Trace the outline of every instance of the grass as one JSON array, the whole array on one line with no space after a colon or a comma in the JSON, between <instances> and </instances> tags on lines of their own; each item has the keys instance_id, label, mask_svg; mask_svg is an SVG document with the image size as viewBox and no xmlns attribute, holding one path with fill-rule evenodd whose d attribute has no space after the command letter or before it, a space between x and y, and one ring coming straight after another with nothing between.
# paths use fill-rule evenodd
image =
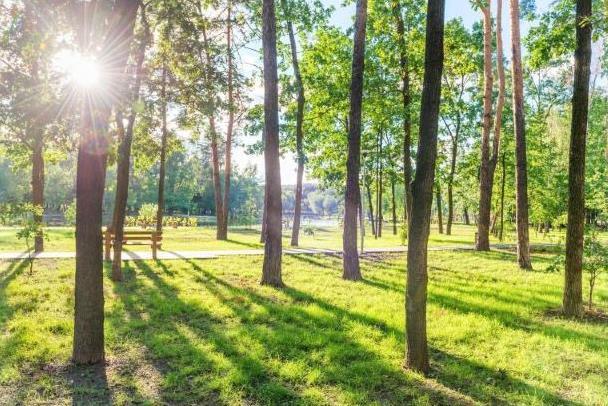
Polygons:
<instances>
[{"instance_id":1,"label":"grass","mask_svg":"<svg viewBox=\"0 0 608 406\"><path fill-rule=\"evenodd\" d=\"M586 321L570 321L547 315L547 311L560 305L563 274L518 271L512 253L429 252L430 268L428 326L432 373L428 379L404 370L404 256L372 256L363 261L364 282L355 283L340 280L340 258L325 256L289 256L284 258L284 280L289 288L280 290L259 286L262 257L234 257L200 261L137 261L126 264L126 281L115 284L105 277L107 365L96 367L77 367L69 365L73 310L73 260L38 260L34 274L29 275L23 262L0 262L0 404L323 404L527 404L604 405L608 396L608 325ZM600 280L596 303L608 306L607 279ZM547 257L535 254L534 261L540 271L548 261Z\"/></svg>"},{"instance_id":2,"label":"grass","mask_svg":"<svg viewBox=\"0 0 608 406\"><path fill-rule=\"evenodd\" d=\"M259 241L259 229L243 228L231 228L228 241L216 241L215 236L215 227L197 227L195 228L165 228L163 246L164 250L219 250L260 249L264 247ZM303 231L300 236L300 248L328 248L337 249L342 247L342 230L337 227L329 228L316 228L313 236L305 235ZM436 225L432 229L429 245L439 246L473 244L476 227L459 224L453 226L453 232L451 236L438 233ZM74 231L72 227L48 227L47 231L48 239L46 243L46 251L75 251ZM384 247L401 246L401 240L399 235L392 235L392 226L386 225L383 230L383 238L374 239L370 229L366 231L365 247ZM0 251L25 251L25 244L16 238L16 228L0 227ZM554 232L547 236L531 231L531 242L557 242L559 238L558 233ZM289 247L291 234L289 230L284 230L283 247ZM506 235L505 242L515 242L515 235L511 232ZM134 250L145 250L145 247L135 246ZM497 243L498 239L491 237L492 243Z\"/></svg>"}]
</instances>

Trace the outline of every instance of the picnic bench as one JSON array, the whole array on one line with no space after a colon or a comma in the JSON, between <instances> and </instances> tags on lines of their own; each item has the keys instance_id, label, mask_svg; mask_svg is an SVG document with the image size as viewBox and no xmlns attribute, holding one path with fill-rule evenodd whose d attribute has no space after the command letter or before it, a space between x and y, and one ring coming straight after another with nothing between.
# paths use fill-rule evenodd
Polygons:
<instances>
[{"instance_id":1,"label":"picnic bench","mask_svg":"<svg viewBox=\"0 0 608 406\"><path fill-rule=\"evenodd\" d=\"M157 250L162 248L162 233L155 230L124 230L122 242L123 245L151 245L152 250L153 259L157 260ZM115 234L110 228L105 230L103 235L105 248L105 260L108 261L112 259L110 253L114 244Z\"/></svg>"}]
</instances>

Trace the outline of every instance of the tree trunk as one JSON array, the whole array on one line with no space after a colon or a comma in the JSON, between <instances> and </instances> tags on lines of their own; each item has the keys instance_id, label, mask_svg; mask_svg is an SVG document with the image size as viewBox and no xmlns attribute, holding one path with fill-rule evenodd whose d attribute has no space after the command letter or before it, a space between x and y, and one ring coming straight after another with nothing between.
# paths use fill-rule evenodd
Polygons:
<instances>
[{"instance_id":1,"label":"tree trunk","mask_svg":"<svg viewBox=\"0 0 608 406\"><path fill-rule=\"evenodd\" d=\"M297 88L297 103L296 126L296 150L298 166L297 167L297 181L295 195L295 201L294 216L291 240L291 246L299 246L299 232L300 228L303 186L303 179L305 158L303 144L303 125L305 98L304 90L297 54L297 47L293 25L291 19L292 18L287 9L286 0L281 0L282 7L284 12L288 17L287 26L289 37L293 69Z\"/></svg>"},{"instance_id":2,"label":"tree trunk","mask_svg":"<svg viewBox=\"0 0 608 406\"><path fill-rule=\"evenodd\" d=\"M409 65L405 35L405 26L402 14L400 0L392 0L392 10L395 20L399 46L400 58L400 66L402 78L403 120L403 131L404 135L403 144L403 158L404 194L405 198L404 205L404 222L410 218L409 213L411 212L412 200L411 183L412 179L411 154L411 109L410 78Z\"/></svg>"},{"instance_id":3,"label":"tree trunk","mask_svg":"<svg viewBox=\"0 0 608 406\"><path fill-rule=\"evenodd\" d=\"M42 134L41 130L36 129L37 133L33 138L32 161L32 204L37 207L44 208L44 150ZM42 235L36 235L34 241L34 251L37 253L43 252L44 248L44 240ZM43 212L41 212L39 216L37 213L34 217L34 222L39 225L42 225L43 219Z\"/></svg>"},{"instance_id":4,"label":"tree trunk","mask_svg":"<svg viewBox=\"0 0 608 406\"><path fill-rule=\"evenodd\" d=\"M443 220L441 192L440 185L437 181L436 183L436 202L438 217L438 228L439 234L443 234Z\"/></svg>"},{"instance_id":5,"label":"tree trunk","mask_svg":"<svg viewBox=\"0 0 608 406\"><path fill-rule=\"evenodd\" d=\"M380 238L382 237L383 220L383 171L382 154L383 140L382 133L380 131L378 141L378 161L377 184L377 229L377 237Z\"/></svg>"},{"instance_id":6,"label":"tree trunk","mask_svg":"<svg viewBox=\"0 0 608 406\"><path fill-rule=\"evenodd\" d=\"M583 314L582 293L582 273L585 209L585 200L584 196L586 141L588 116L591 46L592 42L591 37L592 29L590 21L592 13L591 0L577 0L576 7L576 41L574 83L572 103L572 116L569 161L569 185L568 222L566 242L566 253L565 282L563 300L563 310L565 315L571 317L579 317Z\"/></svg>"},{"instance_id":7,"label":"tree trunk","mask_svg":"<svg viewBox=\"0 0 608 406\"><path fill-rule=\"evenodd\" d=\"M392 215L393 231L393 235L397 235L398 234L397 229L397 214L396 210L395 189L395 180L394 176L391 176L391 189L392 211Z\"/></svg>"},{"instance_id":8,"label":"tree trunk","mask_svg":"<svg viewBox=\"0 0 608 406\"><path fill-rule=\"evenodd\" d=\"M72 358L75 363L82 364L98 363L104 361L104 309L102 244L101 231L103 198L108 148L108 123L112 106L92 96L95 102L91 104L82 99L81 124L81 131L78 149L76 191L76 256L74 334ZM100 62L108 64L109 69L108 82L120 89L123 85L122 83L139 2L134 0L118 0L114 7L110 21L109 35L105 38L104 45L100 53ZM84 45L92 35L87 31L95 25L83 20L80 35ZM83 3L85 18L93 15L92 11L94 4Z\"/></svg>"},{"instance_id":9,"label":"tree trunk","mask_svg":"<svg viewBox=\"0 0 608 406\"><path fill-rule=\"evenodd\" d=\"M232 39L232 1L228 0L227 11L227 26L226 30L227 46L227 99L229 111L228 116L225 151L225 168L224 173L223 208L222 223L219 231L221 240L228 240L228 227L230 203L230 194L232 166L231 162L232 158L232 143L235 114L234 95L233 72Z\"/></svg>"},{"instance_id":10,"label":"tree trunk","mask_svg":"<svg viewBox=\"0 0 608 406\"><path fill-rule=\"evenodd\" d=\"M511 21L512 53L513 107L516 161L516 206L517 236L518 240L517 247L518 262L521 269L532 269L530 257L529 240L528 207L527 182L527 165L524 108L523 79L521 52L520 25L519 24L519 0L511 0Z\"/></svg>"},{"instance_id":11,"label":"tree trunk","mask_svg":"<svg viewBox=\"0 0 608 406\"><path fill-rule=\"evenodd\" d=\"M487 251L490 249L489 244L489 234L490 212L492 193L492 178L490 172L490 139L492 123L492 98L493 82L492 59L492 29L491 6L491 0L488 0L485 6L482 10L483 16L483 40L484 70L484 93L481 150L479 202L479 216L477 225L478 229L477 234L476 249L480 251Z\"/></svg>"},{"instance_id":12,"label":"tree trunk","mask_svg":"<svg viewBox=\"0 0 608 406\"><path fill-rule=\"evenodd\" d=\"M210 145L212 164L212 177L214 189L215 212L216 218L216 240L223 240L227 239L227 231L224 232L223 227L224 223L223 218L224 213L219 156L218 143L218 134L215 119L216 108L214 101L215 95L212 88L212 73L211 71L213 64L209 48L208 40L205 26L203 24L201 29L207 66L205 76L205 80L207 88L207 96L210 101L211 106L208 113L209 128L210 134Z\"/></svg>"},{"instance_id":13,"label":"tree trunk","mask_svg":"<svg viewBox=\"0 0 608 406\"><path fill-rule=\"evenodd\" d=\"M111 276L113 281L123 281L123 276L121 267L122 263L122 242L124 234L124 223L128 196L131 150L135 122L136 116L136 110L132 107L128 122L126 132L123 123L123 115L120 107L116 113L117 126L121 135L121 140L118 153L116 189L114 211L112 228L115 234L114 245L114 256L112 264L112 271ZM146 38L141 41L136 60L135 81L132 94L129 101L135 103L139 97L143 71L143 66L148 39L146 34ZM142 25L147 28L147 22L145 19L145 14L142 10Z\"/></svg>"},{"instance_id":14,"label":"tree trunk","mask_svg":"<svg viewBox=\"0 0 608 406\"><path fill-rule=\"evenodd\" d=\"M282 211L280 165L279 153L278 84L276 38L276 24L274 0L263 0L263 39L264 61L264 82L265 148L264 152L265 164L266 198L266 240L264 248L264 254L263 273L261 283L277 287L283 286L281 273L282 249Z\"/></svg>"},{"instance_id":15,"label":"tree trunk","mask_svg":"<svg viewBox=\"0 0 608 406\"><path fill-rule=\"evenodd\" d=\"M464 220L465 225L470 225L470 219L468 211L468 207L465 206L463 210L463 214Z\"/></svg>"},{"instance_id":16,"label":"tree trunk","mask_svg":"<svg viewBox=\"0 0 608 406\"><path fill-rule=\"evenodd\" d=\"M498 237L500 242L502 242L504 234L504 202L505 194L506 176L505 155L503 151L502 156L502 160L501 164L502 168L501 187L500 206L500 228Z\"/></svg>"},{"instance_id":17,"label":"tree trunk","mask_svg":"<svg viewBox=\"0 0 608 406\"><path fill-rule=\"evenodd\" d=\"M374 214L372 199L372 195L370 186L369 182L366 182L365 186L366 186L368 204L369 206L369 213L372 232L374 236L375 238L376 236L376 230Z\"/></svg>"},{"instance_id":18,"label":"tree trunk","mask_svg":"<svg viewBox=\"0 0 608 406\"><path fill-rule=\"evenodd\" d=\"M363 255L364 249L365 231L364 214L362 197L360 194L359 205L359 217L360 239L360 251Z\"/></svg>"},{"instance_id":19,"label":"tree trunk","mask_svg":"<svg viewBox=\"0 0 608 406\"><path fill-rule=\"evenodd\" d=\"M441 81L444 55L443 48L445 0L428 0L425 57L425 65L420 118L419 143L416 160L416 173L412 188L412 210L409 222L409 237L407 259L406 309L407 367L425 374L429 372L429 364L426 328L426 308L428 275L427 270L427 250L437 149L437 140L439 109L441 93Z\"/></svg>"},{"instance_id":20,"label":"tree trunk","mask_svg":"<svg viewBox=\"0 0 608 406\"><path fill-rule=\"evenodd\" d=\"M163 227L163 219L165 206L164 195L166 171L166 159L168 138L167 117L167 96L166 92L167 78L167 67L163 63L161 91L161 119L162 123L161 138L160 163L157 203L156 231L160 233Z\"/></svg>"},{"instance_id":21,"label":"tree trunk","mask_svg":"<svg viewBox=\"0 0 608 406\"><path fill-rule=\"evenodd\" d=\"M450 170L448 178L448 216L446 228L446 235L451 235L451 233L454 215L453 187L454 177L455 177L456 163L458 151L458 146L461 120L459 115L457 119L457 123L452 142L452 145L450 161Z\"/></svg>"},{"instance_id":22,"label":"tree trunk","mask_svg":"<svg viewBox=\"0 0 608 406\"><path fill-rule=\"evenodd\" d=\"M364 59L367 12L367 0L357 0L353 55L351 74L349 123L348 142L347 173L345 199L344 230L343 235L343 278L347 280L362 280L359 264L359 259L357 249L357 207L360 194L359 185L360 157L361 127L361 116L363 89Z\"/></svg>"}]
</instances>

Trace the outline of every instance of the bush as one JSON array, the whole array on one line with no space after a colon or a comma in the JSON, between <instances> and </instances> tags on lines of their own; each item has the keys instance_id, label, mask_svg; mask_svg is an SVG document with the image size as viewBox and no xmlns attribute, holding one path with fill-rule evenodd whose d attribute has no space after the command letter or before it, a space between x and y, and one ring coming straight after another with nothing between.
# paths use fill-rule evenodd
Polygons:
<instances>
[{"instance_id":1,"label":"bush","mask_svg":"<svg viewBox=\"0 0 608 406\"><path fill-rule=\"evenodd\" d=\"M138 214L137 221L138 225L144 228L144 229L148 227L152 226L156 224L156 217L158 209L158 205L154 204L147 203L142 205L140 209Z\"/></svg>"},{"instance_id":2,"label":"bush","mask_svg":"<svg viewBox=\"0 0 608 406\"><path fill-rule=\"evenodd\" d=\"M76 202L75 200L67 206L64 210L64 214L65 222L69 225L75 225L76 221Z\"/></svg>"}]
</instances>

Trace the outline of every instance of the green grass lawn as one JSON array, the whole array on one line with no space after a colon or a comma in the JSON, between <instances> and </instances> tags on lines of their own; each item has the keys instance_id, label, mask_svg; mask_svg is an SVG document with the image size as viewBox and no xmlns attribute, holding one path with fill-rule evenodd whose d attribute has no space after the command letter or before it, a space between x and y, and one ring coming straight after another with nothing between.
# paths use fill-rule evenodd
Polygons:
<instances>
[{"instance_id":1,"label":"green grass lawn","mask_svg":"<svg viewBox=\"0 0 608 406\"><path fill-rule=\"evenodd\" d=\"M264 247L259 241L260 235L260 229L236 228L230 228L229 241L216 241L215 236L215 227L198 227L194 228L164 228L163 250L221 250L254 249ZM329 228L316 228L313 236L301 233L300 240L300 248L330 248L337 249L342 247L342 230L336 226ZM436 225L433 226L430 238L430 245L440 246L473 244L476 227L458 224L453 227L452 235L438 234ZM74 232L73 228L65 227L47 227L48 240L46 244L46 251L74 251L75 247ZM382 238L374 239L371 230L367 230L365 241L365 247L384 247L401 246L401 240L399 235L392 235L392 226L385 225ZM17 228L2 227L0 231L0 251L25 251L25 243L16 238ZM531 231L531 242L556 242L561 238L558 233L554 232L547 236ZM289 247L291 234L290 230L284 230L284 247ZM508 232L506 236L505 242L515 242L515 236L513 232ZM145 250L147 247L135 246L133 250ZM492 244L498 242L497 238L491 237Z\"/></svg>"},{"instance_id":2,"label":"green grass lawn","mask_svg":"<svg viewBox=\"0 0 608 406\"><path fill-rule=\"evenodd\" d=\"M0 262L0 404L272 404L358 404L539 404L605 405L608 398L608 325L594 321L567 321L545 313L560 306L563 275L541 272L549 259L535 254L536 272L518 271L512 252L479 253L464 251L458 252L430 252L428 327L432 374L428 379L404 370L404 256L371 257L363 261L364 281L357 283L342 281L340 257L288 256L284 259L285 290L259 286L262 257L228 257L203 261L128 262L125 282L116 284L105 278L107 364L99 367L74 367L69 364L72 334L74 261L39 260L32 276L21 262ZM596 303L608 307L608 279L599 280Z\"/></svg>"}]
</instances>

